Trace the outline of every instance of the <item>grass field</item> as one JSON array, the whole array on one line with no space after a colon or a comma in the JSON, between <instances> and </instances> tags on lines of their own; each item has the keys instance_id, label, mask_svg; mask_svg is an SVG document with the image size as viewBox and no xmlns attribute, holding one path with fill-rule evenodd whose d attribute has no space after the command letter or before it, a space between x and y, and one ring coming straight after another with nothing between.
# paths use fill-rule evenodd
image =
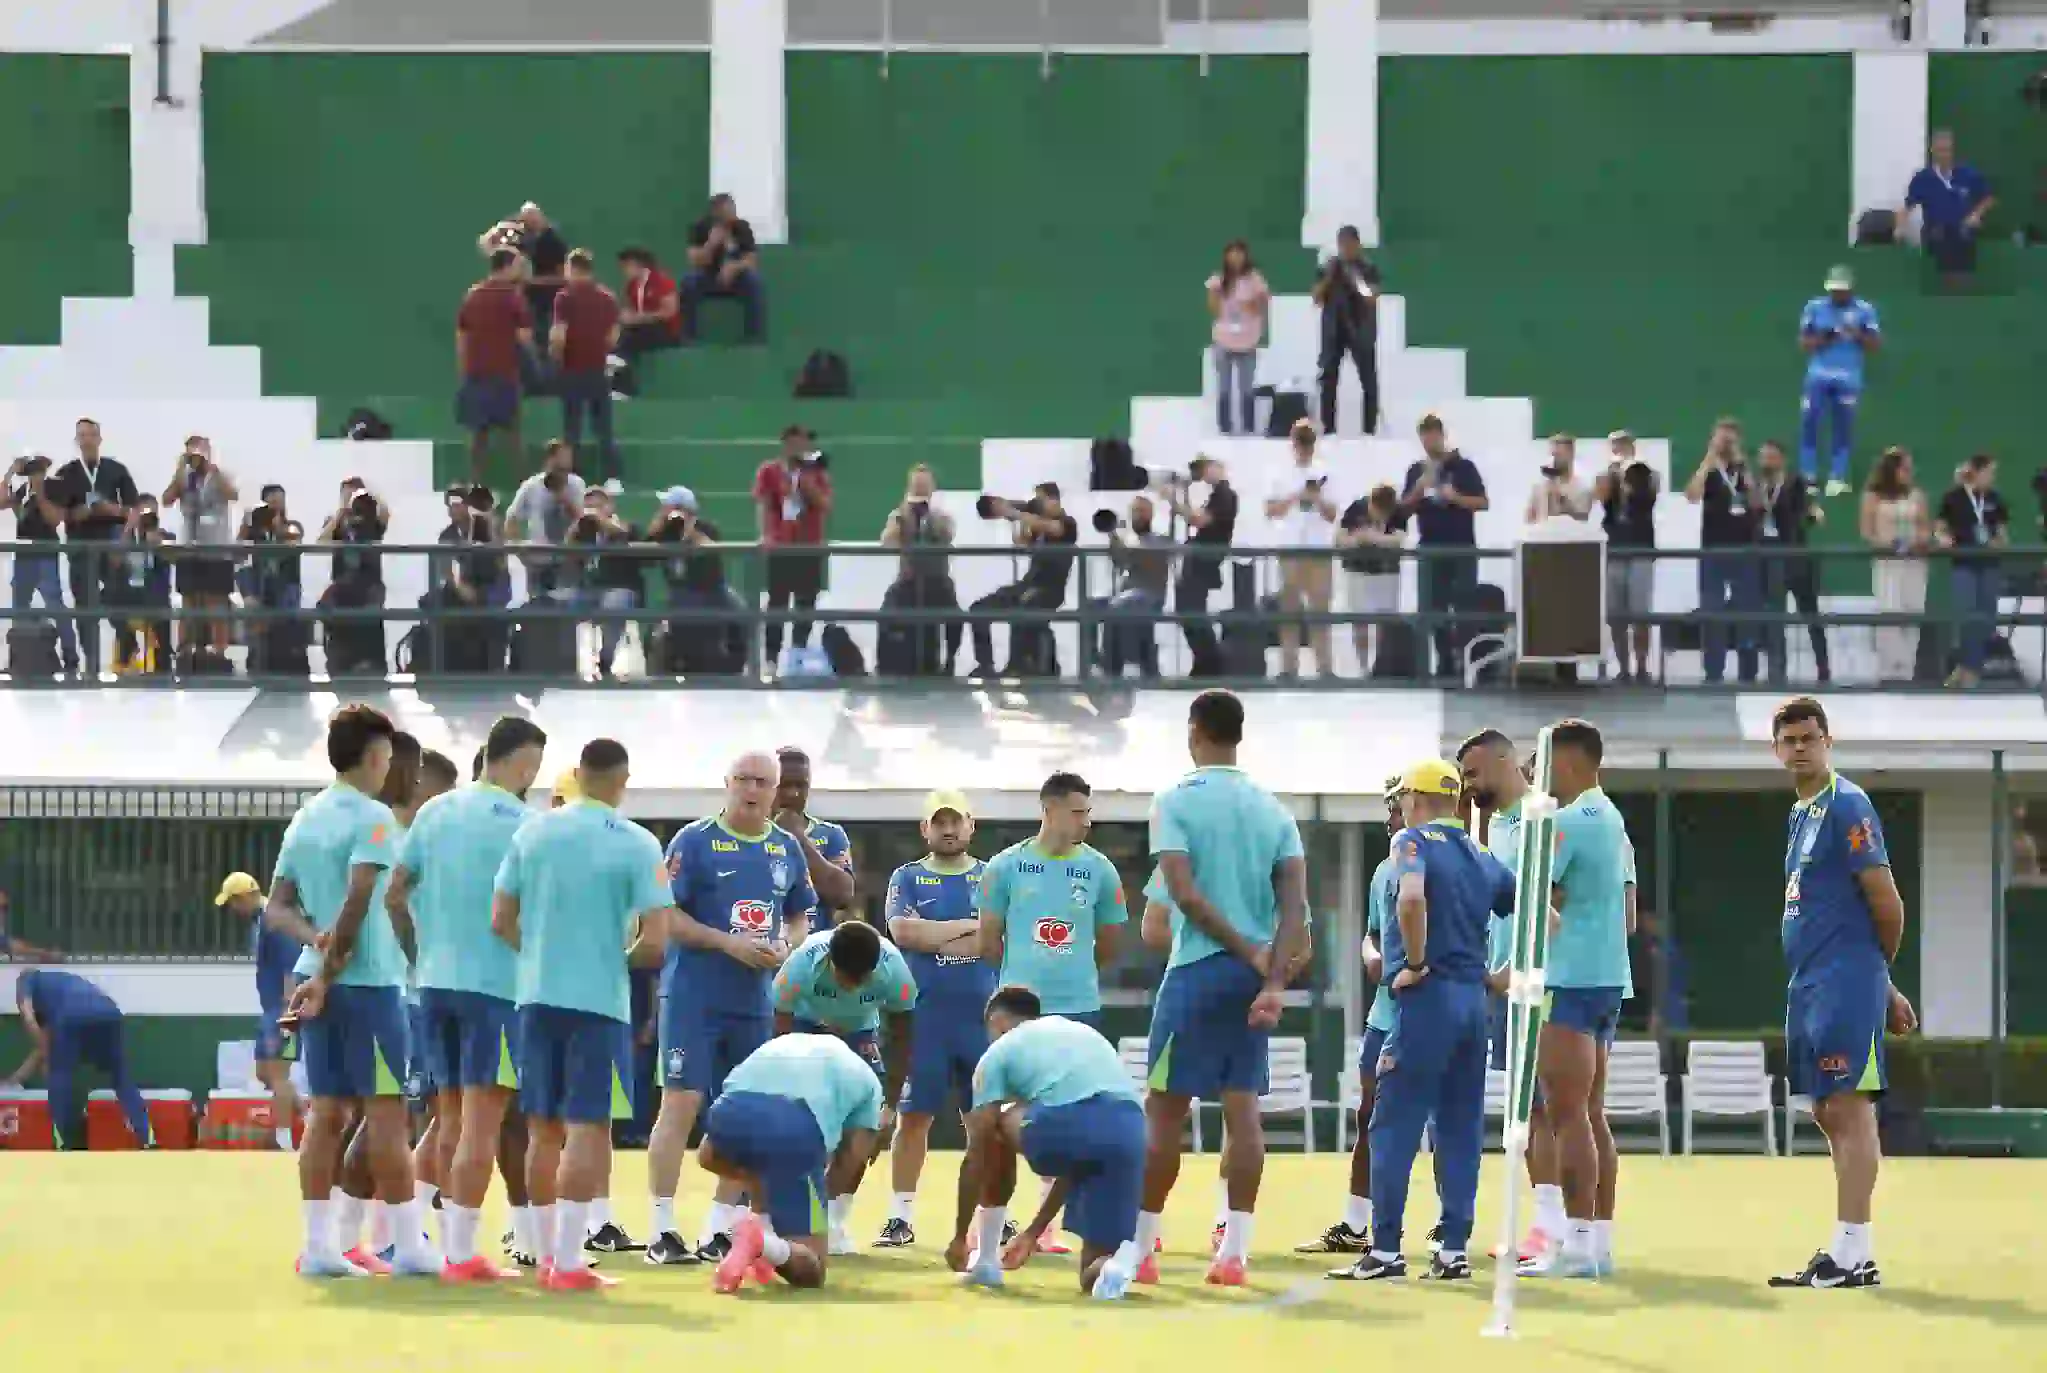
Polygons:
<instances>
[{"instance_id":1,"label":"grass field","mask_svg":"<svg viewBox=\"0 0 2047 1373\"><path fill-rule=\"evenodd\" d=\"M524 1282L486 1291L388 1279L312 1285L292 1275L298 1220L291 1160L269 1154L0 1155L0 1368L161 1373L269 1368L304 1373L477 1369L578 1373L585 1368L817 1368L832 1373L941 1368L1245 1370L1396 1363L1409 1368L1688 1370L2038 1368L2047 1363L2042 1222L2047 1219L2047 1165L1907 1159L1886 1167L1877 1235L1887 1286L1878 1292L1771 1292L1762 1279L1801 1262L1828 1232L1831 1184L1824 1159L1623 1159L1618 1277L1600 1284L1522 1285L1521 1337L1510 1345L1481 1339L1491 1265L1469 1286L1325 1284L1323 1261L1282 1252L1329 1221L1345 1187L1341 1159L1274 1158L1261 1205L1251 1288L1226 1291L1200 1285L1214 1188L1212 1159L1190 1159L1168 1220L1165 1281L1116 1306L1079 1297L1069 1260L1039 1258L1001 1294L960 1289L941 1264L956 1156L934 1155L920 1201L918 1247L837 1260L822 1292L747 1288L738 1299L714 1296L706 1269L648 1270L632 1255L607 1264L626 1285L592 1297L542 1296ZM637 1234L644 1225L640 1157L620 1155L618 1213ZM871 1237L886 1201L878 1174L864 1191L855 1233ZM1429 1180L1418 1172L1410 1254L1434 1216ZM1497 1159L1488 1159L1480 1231L1492 1232ZM683 1214L700 1219L700 1178L690 1176Z\"/></svg>"}]
</instances>

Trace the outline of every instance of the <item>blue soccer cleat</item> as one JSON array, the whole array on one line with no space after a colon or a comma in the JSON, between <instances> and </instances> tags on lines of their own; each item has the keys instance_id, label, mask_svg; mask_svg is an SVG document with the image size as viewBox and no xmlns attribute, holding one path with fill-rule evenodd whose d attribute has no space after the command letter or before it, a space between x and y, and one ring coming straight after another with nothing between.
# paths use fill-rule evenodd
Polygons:
<instances>
[{"instance_id":1,"label":"blue soccer cleat","mask_svg":"<svg viewBox=\"0 0 2047 1373\"><path fill-rule=\"evenodd\" d=\"M962 1281L968 1285L997 1289L1004 1285L1004 1274L999 1262L975 1262L962 1276Z\"/></svg>"},{"instance_id":2,"label":"blue soccer cleat","mask_svg":"<svg viewBox=\"0 0 2047 1373\"><path fill-rule=\"evenodd\" d=\"M339 1255L321 1256L302 1254L295 1263L295 1271L299 1276L311 1279L359 1278L369 1276L363 1269Z\"/></svg>"}]
</instances>

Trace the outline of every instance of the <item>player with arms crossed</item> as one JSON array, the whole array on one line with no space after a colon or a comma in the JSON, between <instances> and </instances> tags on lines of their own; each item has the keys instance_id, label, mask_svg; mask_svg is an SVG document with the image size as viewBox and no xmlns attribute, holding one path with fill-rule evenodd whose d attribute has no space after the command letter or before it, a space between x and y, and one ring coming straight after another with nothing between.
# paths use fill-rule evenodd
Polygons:
<instances>
[{"instance_id":1,"label":"player with arms crossed","mask_svg":"<svg viewBox=\"0 0 2047 1373\"><path fill-rule=\"evenodd\" d=\"M1789 969L1786 1040L1790 1092L1811 1098L1814 1119L1828 1139L1836 1185L1837 1222L1832 1241L1799 1272L1769 1279L1778 1287L1867 1288L1881 1285L1870 1233L1873 1195L1882 1157L1875 1100L1885 1089L1884 1032L1909 1033L1917 1024L1912 1004L1890 982L1889 971L1904 934L1904 908L1888 859L1882 828L1867 793L1831 769L1831 739L1825 710L1816 700L1798 697L1779 706L1772 718L1773 751L1793 778L1797 798L1788 820L1782 941Z\"/></svg>"},{"instance_id":2,"label":"player with arms crossed","mask_svg":"<svg viewBox=\"0 0 2047 1373\"><path fill-rule=\"evenodd\" d=\"M250 947L259 1006L258 1032L255 1041L255 1071L258 1081L271 1093L276 1147L287 1152L293 1148L293 1130L299 1107L286 1053L284 1032L277 1025L288 1001L292 969L304 948L287 932L269 927L262 917L267 899L256 877L237 871L225 877L214 903L250 925Z\"/></svg>"},{"instance_id":3,"label":"player with arms crossed","mask_svg":"<svg viewBox=\"0 0 2047 1373\"><path fill-rule=\"evenodd\" d=\"M842 825L810 817L807 812L811 789L811 760L804 750L790 745L775 750L779 774L774 801L773 823L797 840L803 852L804 868L820 904L814 923L821 925L833 923L837 912L850 909L857 898L851 842Z\"/></svg>"},{"instance_id":4,"label":"player with arms crossed","mask_svg":"<svg viewBox=\"0 0 2047 1373\"><path fill-rule=\"evenodd\" d=\"M673 1201L692 1130L705 1103L715 1098L728 1072L772 1037L771 980L793 944L804 940L818 903L797 838L770 822L769 807L778 785L778 763L772 755L752 751L735 759L726 777L726 802L720 814L698 820L678 831L666 851L677 918L673 920L661 983L659 1063L662 1097L647 1152L653 1216L646 1263L681 1266L724 1256L739 1194L729 1180L720 1182L698 1247L693 1249L678 1232Z\"/></svg>"},{"instance_id":5,"label":"player with arms crossed","mask_svg":"<svg viewBox=\"0 0 2047 1373\"><path fill-rule=\"evenodd\" d=\"M988 1044L984 1008L997 985L994 967L979 958L979 925L975 910L985 865L968 853L975 827L965 794L941 789L925 798L922 832L929 849L925 857L896 869L888 884L885 920L890 938L903 953L918 990L917 1032L911 1044L908 1076L891 1152L892 1208L874 1247L897 1248L915 1243L912 1212L935 1115L955 1096L962 1112L971 1107L973 1072Z\"/></svg>"},{"instance_id":6,"label":"player with arms crossed","mask_svg":"<svg viewBox=\"0 0 2047 1373\"><path fill-rule=\"evenodd\" d=\"M1217 1285L1242 1286L1265 1153L1258 1098L1267 1087L1267 1040L1279 1017L1287 971L1305 960L1307 945L1304 852L1296 824L1283 805L1235 766L1244 726L1243 705L1233 694L1215 689L1201 693L1189 708L1188 743L1195 770L1154 801L1149 837L1173 910L1173 951L1154 1006L1149 1043L1148 1143L1144 1195L1136 1239L1142 1258L1136 1280L1155 1283L1161 1214L1179 1173L1182 1130L1193 1099L1220 1100L1224 1119L1228 1215L1225 1234L1205 1279Z\"/></svg>"},{"instance_id":7,"label":"player with arms crossed","mask_svg":"<svg viewBox=\"0 0 2047 1373\"><path fill-rule=\"evenodd\" d=\"M977 1067L954 1236L946 1252L948 1264L979 1286L1001 1286L1003 1271L1027 1264L1053 1219L1066 1207L1069 1227L1082 1239L1079 1276L1082 1289L1098 1299L1119 1299L1134 1279L1139 1257L1135 1237L1147 1149L1143 1111L1116 1049L1096 1031L1067 1018L1042 1015L1038 997L1026 988L1005 985L991 997L985 1013L992 1042ZM1003 1239L1018 1154L1052 1184L1035 1219L1005 1245Z\"/></svg>"},{"instance_id":8,"label":"player with arms crossed","mask_svg":"<svg viewBox=\"0 0 2047 1373\"><path fill-rule=\"evenodd\" d=\"M733 1069L706 1119L699 1165L753 1198L753 1210L741 1213L713 1279L716 1291L735 1293L748 1277L764 1284L778 1275L793 1286L813 1288L823 1285L827 1263L825 1195L851 1186L878 1146L883 1105L881 1088L869 1064L836 1035L791 1033L774 1038Z\"/></svg>"},{"instance_id":9,"label":"player with arms crossed","mask_svg":"<svg viewBox=\"0 0 2047 1373\"><path fill-rule=\"evenodd\" d=\"M529 813L524 799L541 766L547 736L527 718L507 716L495 721L486 739L482 779L427 802L406 835L386 898L391 914L412 920L418 951L417 969L424 1034L421 1049L438 1092L437 1115L446 1162L443 1238L449 1281L489 1281L506 1275L476 1252L480 1212L517 1080L517 954L491 931L495 877ZM515 1211L515 1249L531 1255L543 1247L530 1230L530 1213L523 1205Z\"/></svg>"},{"instance_id":10,"label":"player with arms crossed","mask_svg":"<svg viewBox=\"0 0 2047 1373\"><path fill-rule=\"evenodd\" d=\"M519 1102L528 1122L527 1187L542 1235L541 1287L554 1291L585 1291L616 1284L590 1270L584 1253L589 1205L608 1193L612 1120L631 1113L624 1086L631 1070L627 961L637 940L663 938L672 906L659 842L617 811L629 779L627 751L616 740L596 739L583 747L577 768L578 800L524 821L495 879L492 929L517 955Z\"/></svg>"},{"instance_id":11,"label":"player with arms crossed","mask_svg":"<svg viewBox=\"0 0 2047 1373\"><path fill-rule=\"evenodd\" d=\"M775 1035L825 1033L841 1037L883 1083L884 1099L881 1126L884 1136L892 1125L913 1042L913 1012L917 1002L917 986L900 951L864 922L851 921L810 935L787 959L773 981ZM855 1247L845 1226L853 1195L870 1159L859 1159L858 1168L838 1175L846 1190L829 1194L829 1246L832 1254L850 1254ZM879 1035L882 1014L890 1018L886 1061Z\"/></svg>"},{"instance_id":12,"label":"player with arms crossed","mask_svg":"<svg viewBox=\"0 0 2047 1373\"><path fill-rule=\"evenodd\" d=\"M265 920L320 953L308 979L295 991L282 1025L299 1032L312 1100L298 1161L306 1233L297 1271L310 1278L363 1275L338 1247L330 1196L351 1111L361 1112L369 1165L378 1193L397 1207L391 1272L436 1276L443 1265L424 1240L422 1207L415 1197L405 1104L397 1072L409 1059L408 1031L402 997L405 959L386 911L372 908L379 880L393 863L397 821L390 807L377 799L391 766L395 728L387 717L367 705L353 704L338 709L328 722L326 748L336 780L302 807L287 828L268 898Z\"/></svg>"}]
</instances>

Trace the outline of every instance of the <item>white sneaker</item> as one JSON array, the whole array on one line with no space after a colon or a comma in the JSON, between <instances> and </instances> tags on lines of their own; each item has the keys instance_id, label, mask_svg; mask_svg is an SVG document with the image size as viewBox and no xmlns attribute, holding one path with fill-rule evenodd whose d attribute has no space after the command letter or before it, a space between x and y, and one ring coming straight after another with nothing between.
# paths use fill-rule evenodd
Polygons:
<instances>
[{"instance_id":1,"label":"white sneaker","mask_svg":"<svg viewBox=\"0 0 2047 1373\"><path fill-rule=\"evenodd\" d=\"M624 493L623 483L618 478L612 478L605 481L602 485L602 489L612 496L617 497Z\"/></svg>"}]
</instances>

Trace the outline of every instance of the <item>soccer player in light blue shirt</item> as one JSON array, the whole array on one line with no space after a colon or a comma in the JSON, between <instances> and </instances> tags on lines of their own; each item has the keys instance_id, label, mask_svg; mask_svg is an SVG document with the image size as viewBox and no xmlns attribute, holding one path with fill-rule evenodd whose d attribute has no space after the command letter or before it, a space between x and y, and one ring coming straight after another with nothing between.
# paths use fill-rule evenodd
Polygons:
<instances>
[{"instance_id":1,"label":"soccer player in light blue shirt","mask_svg":"<svg viewBox=\"0 0 2047 1373\"><path fill-rule=\"evenodd\" d=\"M485 741L482 779L426 802L402 843L388 898L392 913L407 912L415 928L424 1046L420 1046L439 1094L437 1120L446 1158L442 1223L449 1277L456 1281L489 1281L499 1270L477 1254L477 1229L507 1110L516 1086L517 956L491 929L496 875L530 812L524 800L542 766L546 735L529 718L505 715L494 723ZM513 1239L517 1252L532 1253L535 1237L523 1232ZM514 1208L515 1219L531 1220L522 1199Z\"/></svg>"},{"instance_id":2,"label":"soccer player in light blue shirt","mask_svg":"<svg viewBox=\"0 0 2047 1373\"><path fill-rule=\"evenodd\" d=\"M673 908L660 844L646 830L617 812L629 778L627 751L615 740L597 739L583 747L577 770L579 800L526 820L517 834L495 881L493 930L518 953L515 999L519 1008L519 1094L528 1122L530 1191L543 1243L541 1284L554 1290L585 1290L613 1284L590 1270L584 1256L589 1206L608 1193L611 1120L631 1114L623 1083L631 1073L629 959L637 942L665 939Z\"/></svg>"},{"instance_id":3,"label":"soccer player in light blue shirt","mask_svg":"<svg viewBox=\"0 0 2047 1373\"><path fill-rule=\"evenodd\" d=\"M1214 690L1197 695L1189 709L1188 744L1196 770L1154 800L1149 837L1174 909L1173 946L1167 974L1156 997L1149 1038L1150 1090L1145 1105L1157 1151L1149 1161L1136 1244L1142 1256L1137 1281L1156 1281L1153 1247L1178 1164L1181 1130L1193 1099L1220 1100L1230 1150L1225 1160L1228 1211L1225 1232L1207 1280L1222 1285L1243 1285L1254 1201L1263 1170L1263 1134L1258 1098L1267 1086L1267 1038L1279 1015L1288 970L1302 965L1308 950L1304 851L1295 821L1279 801L1236 766L1244 729L1244 705L1230 692Z\"/></svg>"},{"instance_id":4,"label":"soccer player in light blue shirt","mask_svg":"<svg viewBox=\"0 0 2047 1373\"><path fill-rule=\"evenodd\" d=\"M1065 1207L1068 1227L1082 1238L1079 1273L1082 1290L1100 1299L1120 1298L1134 1279L1140 1257L1135 1237L1145 1168L1145 1124L1137 1093L1115 1048L1090 1027L1066 1018L1041 1015L1040 999L1026 987L1004 986L988 1001L987 1020L992 1042L977 1067L954 1237L947 1251L948 1263L978 1285L1001 1286L1003 1269L1021 1267L1038 1248L1054 1217ZM1052 1183L1035 1219L1004 1248L1004 1232L1018 1155ZM968 1243L977 1201L980 1208L975 1242Z\"/></svg>"},{"instance_id":5,"label":"soccer player in light blue shirt","mask_svg":"<svg viewBox=\"0 0 2047 1373\"><path fill-rule=\"evenodd\" d=\"M1800 344L1809 356L1801 396L1800 467L1809 482L1818 482L1819 429L1824 418L1831 433L1831 467L1825 490L1828 497L1847 494L1855 415L1863 392L1865 356L1880 347L1883 337L1876 307L1854 293L1853 272L1845 265L1836 265L1827 274L1824 295L1810 299L1802 309L1799 328Z\"/></svg>"},{"instance_id":6,"label":"soccer player in light blue shirt","mask_svg":"<svg viewBox=\"0 0 2047 1373\"><path fill-rule=\"evenodd\" d=\"M1047 778L1040 790L1041 826L1037 836L999 852L985 867L979 905L983 958L998 964L1000 984L1030 987L1050 1014L1076 1019L1100 1028L1100 970L1116 958L1127 916L1120 877L1111 861L1084 841L1091 825L1091 789L1079 775L1060 771Z\"/></svg>"}]
</instances>

